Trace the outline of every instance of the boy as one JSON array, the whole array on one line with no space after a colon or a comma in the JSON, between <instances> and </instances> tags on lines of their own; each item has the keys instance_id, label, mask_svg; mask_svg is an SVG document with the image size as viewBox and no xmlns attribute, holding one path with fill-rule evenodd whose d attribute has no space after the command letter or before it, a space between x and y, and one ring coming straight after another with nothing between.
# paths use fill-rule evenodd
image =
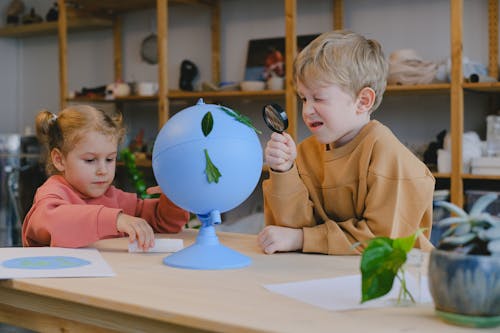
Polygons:
<instances>
[{"instance_id":1,"label":"boy","mask_svg":"<svg viewBox=\"0 0 500 333\"><path fill-rule=\"evenodd\" d=\"M435 180L428 168L394 136L389 129L377 121L369 119L371 114L380 104L386 85L388 66L379 43L349 31L325 32L313 41L297 56L294 66L294 79L298 95L302 102L302 119L313 135L296 146L290 135L273 133L265 149L265 158L270 168L270 177L263 184L265 221L267 226L258 235L259 244L265 253L292 251L332 254L359 254L368 241L376 236L399 237L409 236L420 228L426 228L415 244L423 250L430 250L432 246L428 239L432 224L432 200ZM351 246L358 241L362 245L356 249Z\"/></svg>"}]
</instances>

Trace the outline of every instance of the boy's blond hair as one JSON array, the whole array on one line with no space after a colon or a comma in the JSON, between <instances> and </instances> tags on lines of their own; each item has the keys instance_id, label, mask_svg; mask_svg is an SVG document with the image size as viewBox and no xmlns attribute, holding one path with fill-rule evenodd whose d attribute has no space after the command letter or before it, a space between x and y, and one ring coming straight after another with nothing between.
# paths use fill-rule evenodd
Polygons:
<instances>
[{"instance_id":1,"label":"boy's blond hair","mask_svg":"<svg viewBox=\"0 0 500 333\"><path fill-rule=\"evenodd\" d=\"M43 159L46 165L46 171L48 175L56 174L57 170L54 166L50 157L51 151L55 148L59 149L65 157L69 151L71 151L87 132L92 131L96 131L113 139L119 144L123 138L125 133L121 114L117 113L113 115L109 114L104 111L88 105L73 105L64 109L56 115L47 110L41 110L35 118L37 136L44 149L44 154Z\"/></svg>"},{"instance_id":2,"label":"boy's blond hair","mask_svg":"<svg viewBox=\"0 0 500 333\"><path fill-rule=\"evenodd\" d=\"M335 30L337 31L326 32L320 35L302 50L295 59L294 68L294 76L295 84L299 81L309 88L320 87L325 85L336 84L355 98L364 87L371 87L375 92L375 100L370 112L374 111L380 104L386 87L386 81L388 70L388 65L380 44L374 40L369 40L359 34L349 31Z\"/></svg>"}]
</instances>

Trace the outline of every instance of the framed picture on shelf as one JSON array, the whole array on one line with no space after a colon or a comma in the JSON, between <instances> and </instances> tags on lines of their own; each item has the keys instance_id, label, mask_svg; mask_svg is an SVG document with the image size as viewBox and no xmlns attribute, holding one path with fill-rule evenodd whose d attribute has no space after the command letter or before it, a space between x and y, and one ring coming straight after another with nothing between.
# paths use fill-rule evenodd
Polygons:
<instances>
[{"instance_id":1,"label":"framed picture on shelf","mask_svg":"<svg viewBox=\"0 0 500 333\"><path fill-rule=\"evenodd\" d=\"M245 80L250 81L265 81L272 76L284 77L285 71L284 65L285 63L285 37L279 37L277 38L257 39L249 40L248 45L245 73ZM302 35L297 37L297 48L299 52L316 37L320 34L311 34L309 35Z\"/></svg>"}]
</instances>

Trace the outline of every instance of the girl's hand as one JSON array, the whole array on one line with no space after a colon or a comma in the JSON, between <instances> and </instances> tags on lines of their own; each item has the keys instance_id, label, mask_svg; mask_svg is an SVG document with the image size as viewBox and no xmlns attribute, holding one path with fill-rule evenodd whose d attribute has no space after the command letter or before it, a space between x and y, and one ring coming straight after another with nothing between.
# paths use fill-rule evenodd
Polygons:
<instances>
[{"instance_id":1,"label":"girl's hand","mask_svg":"<svg viewBox=\"0 0 500 333\"><path fill-rule=\"evenodd\" d=\"M162 194L162 190L161 190L160 186L153 186L155 187L150 187L146 189L146 193L149 194Z\"/></svg>"},{"instance_id":2,"label":"girl's hand","mask_svg":"<svg viewBox=\"0 0 500 333\"><path fill-rule=\"evenodd\" d=\"M116 227L118 231L128 234L129 238L129 242L132 243L137 239L138 248L140 248L145 251L154 246L154 234L153 230L149 224L144 219L136 217L122 213L118 215Z\"/></svg>"},{"instance_id":3,"label":"girl's hand","mask_svg":"<svg viewBox=\"0 0 500 333\"><path fill-rule=\"evenodd\" d=\"M303 246L303 233L302 229L297 229L285 227L275 226L266 226L258 235L258 241L259 245L263 251L267 254L271 254L277 252L286 252L293 251L302 250Z\"/></svg>"},{"instance_id":4,"label":"girl's hand","mask_svg":"<svg viewBox=\"0 0 500 333\"><path fill-rule=\"evenodd\" d=\"M270 168L275 171L284 172L290 170L297 156L297 152L295 143L292 138L288 133L283 132L282 134L276 133L272 134L270 139L267 143L265 150L265 159Z\"/></svg>"}]
</instances>

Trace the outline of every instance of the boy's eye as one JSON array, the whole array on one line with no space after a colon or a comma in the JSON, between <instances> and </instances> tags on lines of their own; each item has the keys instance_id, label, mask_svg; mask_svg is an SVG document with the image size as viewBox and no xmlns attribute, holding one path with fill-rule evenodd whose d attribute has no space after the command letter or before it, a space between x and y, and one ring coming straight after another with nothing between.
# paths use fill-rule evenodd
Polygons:
<instances>
[{"instance_id":1,"label":"boy's eye","mask_svg":"<svg viewBox=\"0 0 500 333\"><path fill-rule=\"evenodd\" d=\"M115 160L115 158L107 158L106 161L109 162L114 162Z\"/></svg>"},{"instance_id":2,"label":"boy's eye","mask_svg":"<svg viewBox=\"0 0 500 333\"><path fill-rule=\"evenodd\" d=\"M95 161L95 159L85 159L86 164L87 163L91 163Z\"/></svg>"}]
</instances>

